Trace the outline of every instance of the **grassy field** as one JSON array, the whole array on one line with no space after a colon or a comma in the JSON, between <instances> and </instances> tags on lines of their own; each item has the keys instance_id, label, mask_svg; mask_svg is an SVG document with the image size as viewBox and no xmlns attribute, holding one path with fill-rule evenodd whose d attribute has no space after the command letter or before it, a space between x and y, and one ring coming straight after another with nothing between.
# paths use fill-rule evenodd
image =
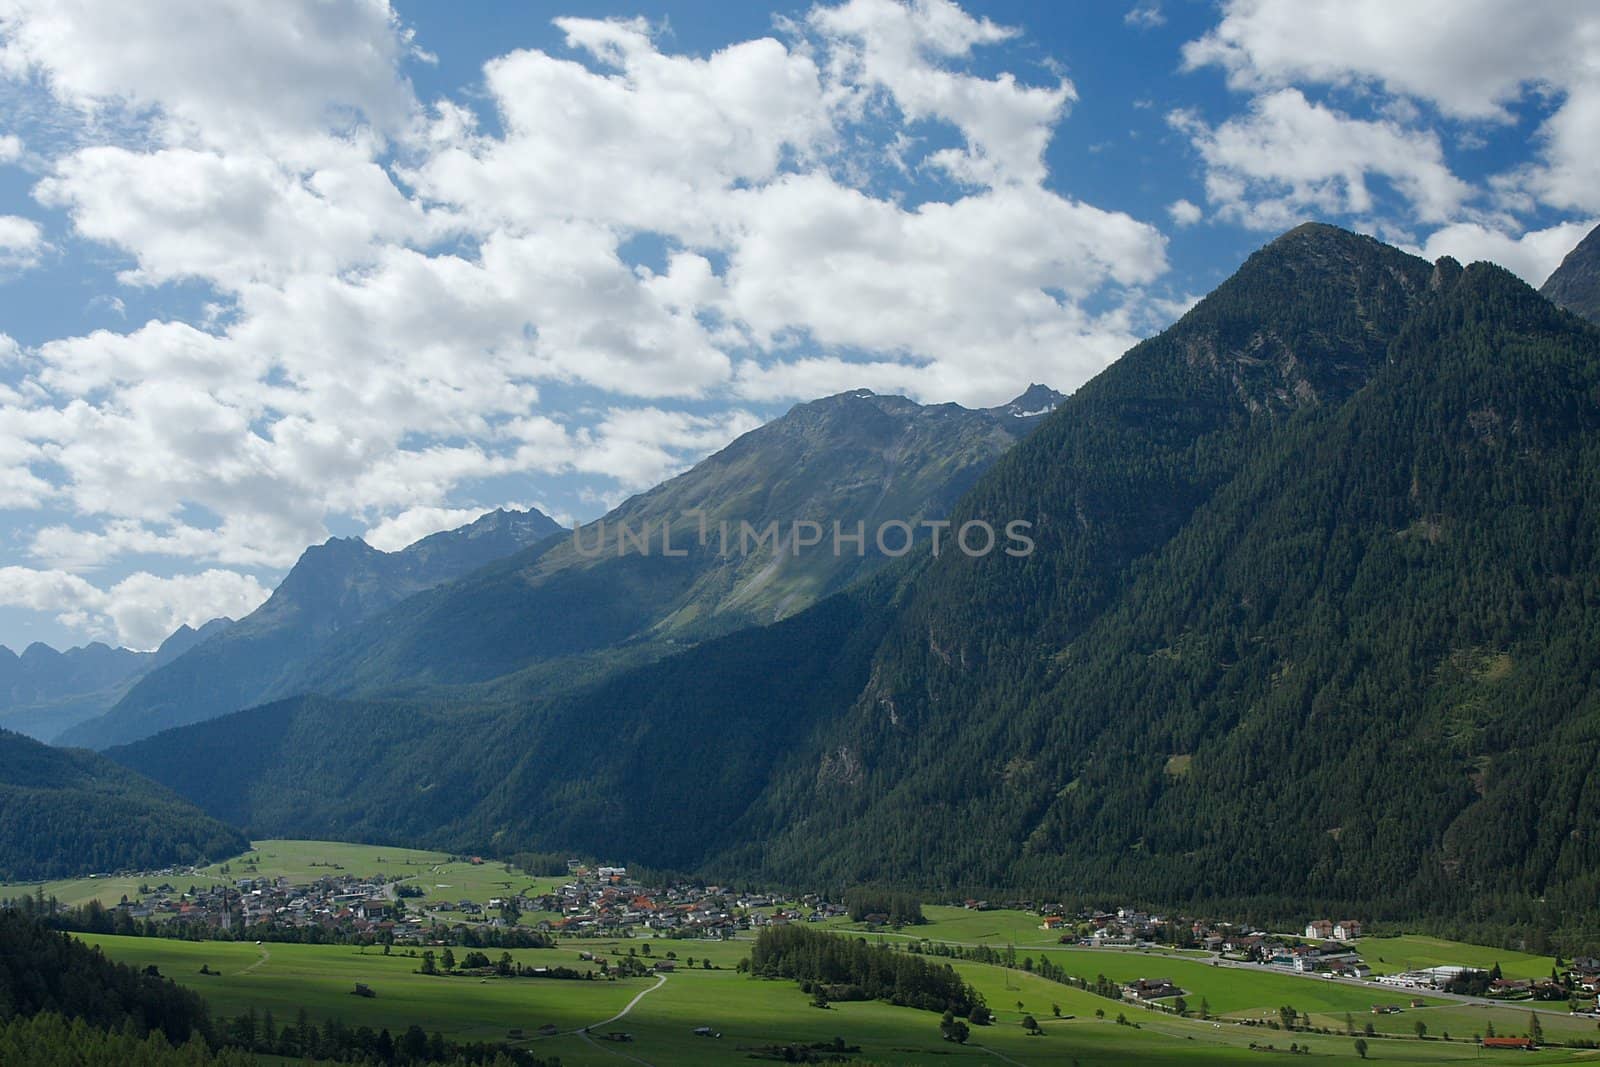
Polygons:
<instances>
[{"instance_id":1,"label":"grassy field","mask_svg":"<svg viewBox=\"0 0 1600 1067\"><path fill-rule=\"evenodd\" d=\"M533 878L490 860L478 865L440 852L391 847L302 840L266 840L254 842L252 851L191 873L160 877L141 875L72 879L42 883L42 892L72 907L96 899L109 906L118 903L123 897L138 898L139 885L168 882L180 890L226 883L245 877L285 877L292 883L307 883L323 877L346 875L362 877L383 873L423 887L427 900L472 900L479 903L512 892L540 893L564 882L563 878ZM0 885L0 899L33 894L41 888L41 883Z\"/></svg>"},{"instance_id":2,"label":"grassy field","mask_svg":"<svg viewBox=\"0 0 1600 1067\"><path fill-rule=\"evenodd\" d=\"M1460 965L1488 970L1498 963L1507 978L1547 978L1556 964L1553 958L1465 944L1419 935L1406 935L1397 937L1367 937L1357 944L1375 974L1388 974L1440 965Z\"/></svg>"},{"instance_id":3,"label":"grassy field","mask_svg":"<svg viewBox=\"0 0 1600 1067\"><path fill-rule=\"evenodd\" d=\"M1394 1015L1371 1015L1374 1003L1410 1005L1409 994L1257 969L1219 966L1190 952L1065 947L1029 913L926 906L929 924L894 932L866 932L840 919L826 924L836 932L902 945L915 940L1016 950L1017 962L1044 957L1085 980L1168 977L1183 988L1192 1011L1205 1001L1219 1020L1184 1019L1112 1001L1017 970L953 960L997 1012L995 1026L975 1029L967 1047L940 1040L937 1015L879 1003L849 1003L816 1010L794 983L755 980L735 972L751 943L658 939L566 940L556 949L513 951L518 962L588 969L577 954L677 956L678 970L659 985L655 979L573 981L422 976L417 957L340 946L264 945L87 936L113 959L148 966L204 994L218 1016L270 1009L281 1026L298 1014L399 1031L414 1023L457 1040L505 1040L509 1031L555 1024L561 1036L529 1039L528 1046L572 1064L617 1064L620 1058L661 1066L747 1061L764 1046L844 1040L866 1062L886 1064L994 1064L1255 1063L1295 1042L1329 1063L1359 1063L1345 1025L1375 1026L1368 1059L1399 1063L1432 1063L1513 1057L1518 1064L1594 1062L1596 1052L1482 1053L1469 1039L1492 1023L1501 1035L1527 1032L1527 1006L1476 1007L1434 998ZM330 874L398 876L423 888L427 899L484 901L511 892L540 892L564 879L532 879L494 862L475 864L432 851L308 841L260 841L248 855L170 880L181 888L254 875L306 882ZM1361 947L1379 974L1446 963L1488 967L1498 962L1509 977L1547 975L1554 960L1415 936L1365 939ZM73 904L96 898L112 904L149 877L49 882L44 892ZM1600 1039L1596 1021L1552 1012L1539 1016L1547 1039ZM1263 1025L1288 1004L1338 1035L1291 1034ZM1029 1037L1018 1023L1032 1013L1046 1033ZM613 1028L635 1036L625 1045L596 1039ZM371 1000L351 995L357 981L378 992ZM704 1024L725 1035L715 1041L693 1035ZM0 887L0 897L34 891L28 887ZM1430 1040L1415 1040L1418 1020L1425 1022ZM637 999L624 1020L608 1022ZM570 1032L598 1025L594 1037ZM201 964L221 974L203 977Z\"/></svg>"},{"instance_id":4,"label":"grassy field","mask_svg":"<svg viewBox=\"0 0 1600 1067\"><path fill-rule=\"evenodd\" d=\"M639 996L627 1018L596 1030L626 1030L635 1040L623 1046L571 1034L526 1043L569 1064L616 1064L619 1052L658 1067L744 1061L760 1046L843 1039L871 1063L999 1064L1259 1063L1251 1046L1302 1044L1327 1063L1358 1062L1350 1037L1284 1033L1266 1028L1179 1018L1117 1003L1030 974L974 963L954 964L996 1010L996 1025L975 1029L968 1047L941 1041L936 1014L877 1003L836 1004L827 1010L813 1009L794 983L754 980L734 971L750 943L631 939L567 941L557 949L513 951L519 962L586 968L577 952L677 954L680 969L658 985L655 979L575 981L430 977L417 974L418 959L344 947L180 942L85 935L115 960L161 967L162 973L204 994L219 1016L271 1009L279 1025L292 1021L303 1005L312 1019L338 1017L350 1024L400 1030L414 1022L458 1040L502 1040L513 1027L530 1033L549 1022L566 1031L604 1023ZM1450 1005L1384 1018L1364 1015L1367 991L1274 974L1211 968L1193 961L1079 949L1071 963L1097 964L1089 973L1146 973L1141 964L1158 961L1178 980L1207 990L1214 1007L1292 1003L1303 1011L1318 1009L1317 1024L1343 1029L1343 1011L1333 1014L1320 1006L1350 996L1364 1003L1354 1014L1359 1028L1369 1017L1405 1039L1369 1038L1371 1059L1404 1064L1475 1060L1477 1048L1468 1042L1412 1039L1415 1017L1426 1017L1430 1033L1467 1037L1483 1026L1483 1010ZM1521 1034L1528 1013L1496 1008L1497 1031ZM1518 1054L1517 1063L1579 1062L1577 1052ZM1553 1016L1544 1016L1547 1037L1581 1033ZM1046 1034L1030 1038L1018 1024L1025 1012L1036 1016ZM358 980L378 992L371 1000L350 995ZM716 1041L693 1035L697 1026L710 1026L725 1035ZM707 971L697 965L707 957L719 968ZM201 963L222 974L200 976ZM1138 1027L1115 1023L1119 1012Z\"/></svg>"}]
</instances>

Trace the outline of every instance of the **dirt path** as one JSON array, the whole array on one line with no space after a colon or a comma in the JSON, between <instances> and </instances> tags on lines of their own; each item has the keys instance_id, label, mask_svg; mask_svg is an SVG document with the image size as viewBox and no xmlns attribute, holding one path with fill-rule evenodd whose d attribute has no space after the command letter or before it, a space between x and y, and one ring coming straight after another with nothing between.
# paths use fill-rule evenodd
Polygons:
<instances>
[{"instance_id":1,"label":"dirt path","mask_svg":"<svg viewBox=\"0 0 1600 1067\"><path fill-rule=\"evenodd\" d=\"M238 975L250 974L263 964L269 961L271 957L270 952L265 945L258 946L261 952L260 958L253 963L237 972Z\"/></svg>"},{"instance_id":2,"label":"dirt path","mask_svg":"<svg viewBox=\"0 0 1600 1067\"><path fill-rule=\"evenodd\" d=\"M619 1013L601 1022L589 1025L572 1032L582 1034L588 1031L609 1025L625 1018L644 997L658 990L666 983L668 975L660 974L655 985L636 994Z\"/></svg>"}]
</instances>

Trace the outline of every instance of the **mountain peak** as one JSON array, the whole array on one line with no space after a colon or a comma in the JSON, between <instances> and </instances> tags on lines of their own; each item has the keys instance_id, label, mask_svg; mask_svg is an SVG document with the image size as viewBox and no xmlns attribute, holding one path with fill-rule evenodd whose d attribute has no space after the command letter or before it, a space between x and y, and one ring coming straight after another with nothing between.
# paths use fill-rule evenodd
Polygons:
<instances>
[{"instance_id":1,"label":"mountain peak","mask_svg":"<svg viewBox=\"0 0 1600 1067\"><path fill-rule=\"evenodd\" d=\"M1568 255L1538 291L1557 305L1600 325L1600 226L1597 226Z\"/></svg>"},{"instance_id":2,"label":"mountain peak","mask_svg":"<svg viewBox=\"0 0 1600 1067\"><path fill-rule=\"evenodd\" d=\"M1065 395L1043 384L1031 383L1026 390L1008 403L987 410L998 418L1021 419L1036 419L1053 412L1058 405L1066 399Z\"/></svg>"}]
</instances>

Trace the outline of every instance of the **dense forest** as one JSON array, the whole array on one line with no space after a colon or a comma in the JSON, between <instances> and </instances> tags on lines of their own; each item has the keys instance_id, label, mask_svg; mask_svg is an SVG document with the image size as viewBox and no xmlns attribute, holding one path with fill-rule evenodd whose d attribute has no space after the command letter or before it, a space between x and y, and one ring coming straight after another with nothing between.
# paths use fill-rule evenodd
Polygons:
<instances>
[{"instance_id":1,"label":"dense forest","mask_svg":"<svg viewBox=\"0 0 1600 1067\"><path fill-rule=\"evenodd\" d=\"M823 991L819 1001L876 999L911 1007L978 1019L988 1019L983 998L947 963L930 962L922 956L868 943L864 938L842 937L796 925L766 927L759 932L749 960L751 973L757 977L798 980L806 992Z\"/></svg>"},{"instance_id":2,"label":"dense forest","mask_svg":"<svg viewBox=\"0 0 1600 1067\"><path fill-rule=\"evenodd\" d=\"M1028 559L915 554L776 626L742 632L557 698L505 684L496 703L304 700L149 740L115 756L258 833L343 834L495 849L603 851L631 862L839 890L861 884L948 891L1011 887L1058 896L1064 889L1257 916L1354 907L1370 918L1429 916L1458 930L1499 922L1586 930L1600 887L1599 737L1600 603L1600 332L1492 265L1432 264L1331 226L1304 226L1275 241L1165 333L1132 349L990 468L955 509L955 520L1030 518L1038 548ZM378 741L376 757L322 742L341 727Z\"/></svg>"},{"instance_id":3,"label":"dense forest","mask_svg":"<svg viewBox=\"0 0 1600 1067\"><path fill-rule=\"evenodd\" d=\"M151 967L141 970L107 960L101 952L18 908L0 910L0 1063L46 1067L51 1064L120 1067L233 1067L256 1063L255 1054L287 1057L311 1063L509 1067L545 1067L547 1062L526 1051L483 1043L457 1044L413 1026L396 1036L366 1027L350 1027L333 1018L314 1025L303 1008L281 1027L270 1010L259 1016L253 1008L237 1018L213 1021L201 996L176 984Z\"/></svg>"},{"instance_id":4,"label":"dense forest","mask_svg":"<svg viewBox=\"0 0 1600 1067\"><path fill-rule=\"evenodd\" d=\"M224 858L245 851L249 841L238 831L201 812L188 801L106 759L87 752L52 748L17 734L0 731L0 882L67 877L123 869L148 869Z\"/></svg>"},{"instance_id":5,"label":"dense forest","mask_svg":"<svg viewBox=\"0 0 1600 1067\"><path fill-rule=\"evenodd\" d=\"M129 1028L138 1034L161 1033L170 1044L182 1046L195 1037L207 1042L212 1034L209 1014L202 998L151 971L142 971L109 961L97 951L66 934L51 930L35 920L11 909L0 909L0 980L0 1020L51 1013L106 1031Z\"/></svg>"}]
</instances>

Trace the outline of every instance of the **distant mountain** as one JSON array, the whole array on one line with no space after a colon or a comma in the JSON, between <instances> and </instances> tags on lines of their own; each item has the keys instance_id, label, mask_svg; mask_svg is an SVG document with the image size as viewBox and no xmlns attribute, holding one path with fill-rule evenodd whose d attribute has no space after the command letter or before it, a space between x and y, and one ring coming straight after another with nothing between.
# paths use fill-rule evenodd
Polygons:
<instances>
[{"instance_id":1,"label":"distant mountain","mask_svg":"<svg viewBox=\"0 0 1600 1067\"><path fill-rule=\"evenodd\" d=\"M109 710L60 734L59 743L99 748L132 740L170 727L221 715L266 699L316 655L329 637L394 605L413 594L461 576L559 532L559 525L538 511L497 510L460 529L434 534L394 553L381 552L357 538L336 538L307 550L269 599L251 614L142 677Z\"/></svg>"},{"instance_id":2,"label":"distant mountain","mask_svg":"<svg viewBox=\"0 0 1600 1067\"><path fill-rule=\"evenodd\" d=\"M104 713L144 674L170 661L227 625L229 620L219 618L196 630L184 624L153 653L144 653L97 643L60 652L38 643L29 646L20 657L0 645L0 726L48 742L77 724Z\"/></svg>"},{"instance_id":3,"label":"distant mountain","mask_svg":"<svg viewBox=\"0 0 1600 1067\"><path fill-rule=\"evenodd\" d=\"M121 869L148 869L222 859L248 849L248 840L239 832L211 818L162 787L94 753L53 748L18 734L0 731L0 882L62 878Z\"/></svg>"},{"instance_id":4,"label":"distant mountain","mask_svg":"<svg viewBox=\"0 0 1600 1067\"><path fill-rule=\"evenodd\" d=\"M625 503L571 537L544 544L417 598L338 637L292 690L346 695L410 689L425 685L478 682L533 668L541 692L602 671L601 663L640 662L752 624L768 623L795 613L888 562L875 537L884 523L940 521L981 474L1065 398L1037 384L1011 404L980 411L949 404L929 406L860 389L804 404L740 438L687 472ZM889 530L884 544L892 554L900 551L900 533ZM860 545L845 539L859 528L866 535ZM648 550L636 543L648 531ZM776 539L757 542L771 528ZM796 544L815 535L817 545Z\"/></svg>"},{"instance_id":5,"label":"distant mountain","mask_svg":"<svg viewBox=\"0 0 1600 1067\"><path fill-rule=\"evenodd\" d=\"M1540 289L1540 293L1558 305L1596 323L1600 323L1600 226L1596 226L1565 258Z\"/></svg>"}]
</instances>

